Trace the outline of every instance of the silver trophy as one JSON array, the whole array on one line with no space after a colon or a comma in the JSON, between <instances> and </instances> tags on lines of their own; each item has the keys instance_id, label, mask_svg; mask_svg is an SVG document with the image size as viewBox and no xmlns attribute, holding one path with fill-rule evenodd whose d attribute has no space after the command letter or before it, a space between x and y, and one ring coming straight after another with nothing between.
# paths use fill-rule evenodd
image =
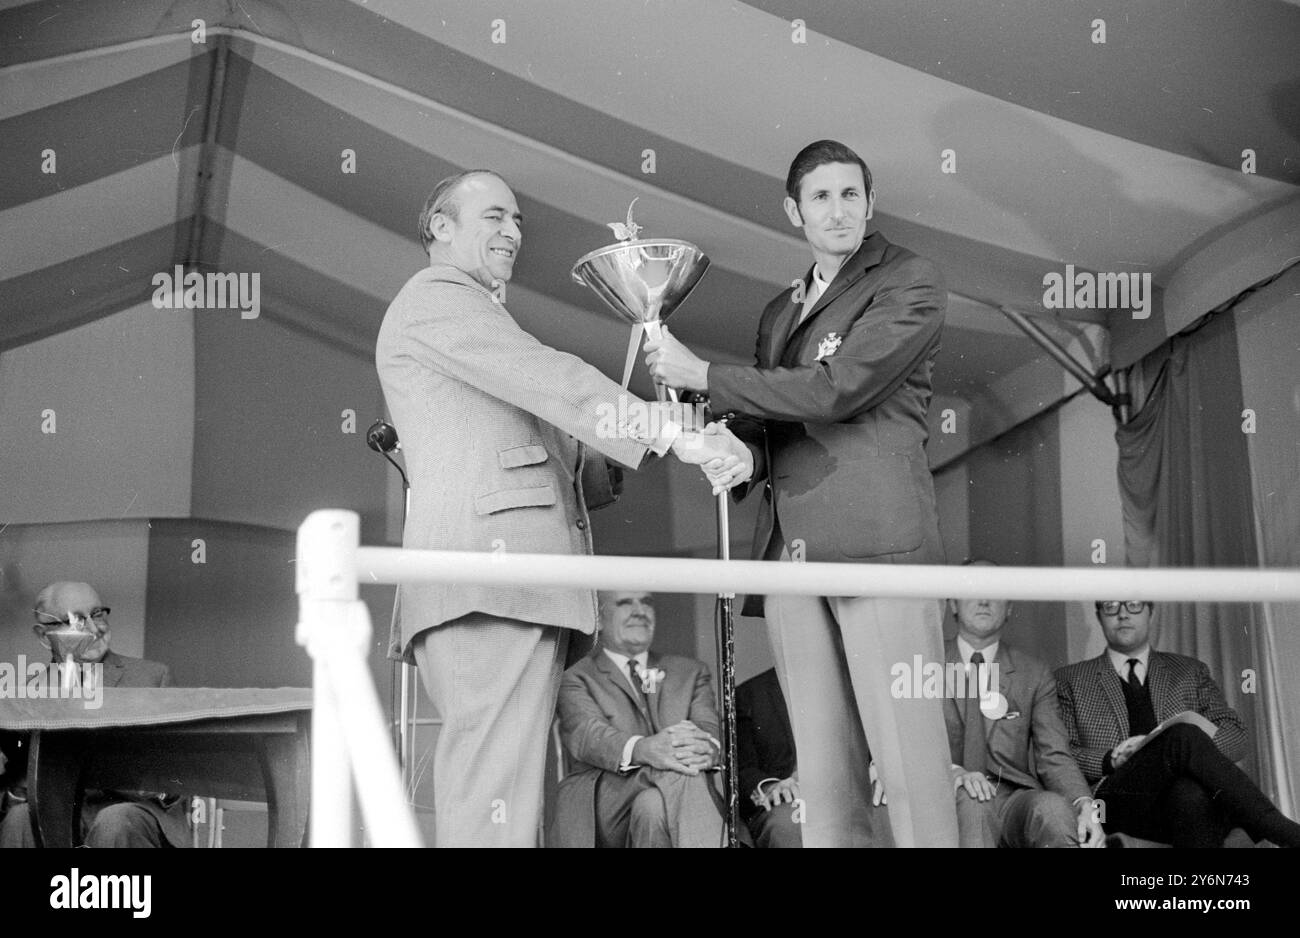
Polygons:
<instances>
[{"instance_id":1,"label":"silver trophy","mask_svg":"<svg viewBox=\"0 0 1300 938\"><path fill-rule=\"evenodd\" d=\"M622 384L626 389L643 330L653 341L660 338L660 326L690 293L709 267L710 260L695 244L673 239L638 240L639 227L632 220L632 206L628 207L627 223L610 223L619 242L585 254L573 267L572 276L575 281L590 288L614 311L633 326ZM677 400L676 392L656 383L656 395L659 400Z\"/></svg>"},{"instance_id":2,"label":"silver trophy","mask_svg":"<svg viewBox=\"0 0 1300 938\"><path fill-rule=\"evenodd\" d=\"M66 660L79 661L87 648L96 640L97 636L93 631L77 627L75 623L46 631L42 634L49 641L52 654L55 660L62 662Z\"/></svg>"},{"instance_id":3,"label":"silver trophy","mask_svg":"<svg viewBox=\"0 0 1300 938\"><path fill-rule=\"evenodd\" d=\"M49 644L59 678L60 691L64 694L68 694L79 679L77 671L82 655L98 639L98 634L91 629L88 617L80 616L76 613L70 613L68 623L44 631L43 635Z\"/></svg>"}]
</instances>

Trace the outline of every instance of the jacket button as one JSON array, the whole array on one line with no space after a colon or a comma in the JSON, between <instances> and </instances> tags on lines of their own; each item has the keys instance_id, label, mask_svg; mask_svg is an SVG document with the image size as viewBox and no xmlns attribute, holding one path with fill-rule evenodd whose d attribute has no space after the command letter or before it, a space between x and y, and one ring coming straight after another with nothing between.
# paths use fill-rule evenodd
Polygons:
<instances>
[{"instance_id":1,"label":"jacket button","mask_svg":"<svg viewBox=\"0 0 1300 938\"><path fill-rule=\"evenodd\" d=\"M580 530L585 530L587 526L585 521L581 519L576 522L576 527Z\"/></svg>"}]
</instances>

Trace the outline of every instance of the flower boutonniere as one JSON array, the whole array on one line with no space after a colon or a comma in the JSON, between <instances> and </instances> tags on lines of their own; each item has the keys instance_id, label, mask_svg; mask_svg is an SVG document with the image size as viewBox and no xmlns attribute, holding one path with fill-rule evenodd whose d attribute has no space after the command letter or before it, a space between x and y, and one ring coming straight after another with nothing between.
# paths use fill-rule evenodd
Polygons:
<instances>
[{"instance_id":1,"label":"flower boutonniere","mask_svg":"<svg viewBox=\"0 0 1300 938\"><path fill-rule=\"evenodd\" d=\"M818 347L817 355L815 360L819 361L835 353L842 343L843 339L837 332L829 332L821 341Z\"/></svg>"},{"instance_id":2,"label":"flower boutonniere","mask_svg":"<svg viewBox=\"0 0 1300 938\"><path fill-rule=\"evenodd\" d=\"M641 683L641 687L644 694L652 694L656 693L658 687L666 677L666 673L663 669L655 668L647 668L642 672Z\"/></svg>"}]
</instances>

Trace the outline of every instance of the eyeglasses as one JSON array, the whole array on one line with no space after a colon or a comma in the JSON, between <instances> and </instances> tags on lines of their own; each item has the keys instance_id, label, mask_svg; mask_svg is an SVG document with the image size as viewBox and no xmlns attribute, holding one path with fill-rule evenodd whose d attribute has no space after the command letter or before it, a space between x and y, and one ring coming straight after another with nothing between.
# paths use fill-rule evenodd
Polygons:
<instances>
[{"instance_id":1,"label":"eyeglasses","mask_svg":"<svg viewBox=\"0 0 1300 938\"><path fill-rule=\"evenodd\" d=\"M1147 601L1127 601L1123 602L1115 601L1105 601L1097 603L1097 608L1102 614L1109 615L1117 615L1122 604L1127 613L1135 615L1141 613L1147 606Z\"/></svg>"},{"instance_id":2,"label":"eyeglasses","mask_svg":"<svg viewBox=\"0 0 1300 938\"><path fill-rule=\"evenodd\" d=\"M93 619L101 625L106 624L110 611L110 607L97 607L88 614L70 613L68 617L60 619L38 610L33 610L38 618L38 624L50 627L64 626L65 627L72 626L72 617L74 616L78 619Z\"/></svg>"}]
</instances>

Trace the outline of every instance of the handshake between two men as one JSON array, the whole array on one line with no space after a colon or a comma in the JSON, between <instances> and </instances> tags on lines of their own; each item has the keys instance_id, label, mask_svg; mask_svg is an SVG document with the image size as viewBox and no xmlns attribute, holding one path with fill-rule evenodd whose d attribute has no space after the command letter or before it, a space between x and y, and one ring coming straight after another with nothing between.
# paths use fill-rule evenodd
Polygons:
<instances>
[{"instance_id":1,"label":"handshake between two men","mask_svg":"<svg viewBox=\"0 0 1300 938\"><path fill-rule=\"evenodd\" d=\"M650 420L653 429L677 428L676 432L667 430L672 439L669 449L682 462L699 466L712 486L714 495L720 494L746 481L753 475L754 465L753 456L748 447L728 429L723 422L705 420L704 405L672 402L659 402L651 405ZM647 437L656 437L659 433L649 432Z\"/></svg>"},{"instance_id":2,"label":"handshake between two men","mask_svg":"<svg viewBox=\"0 0 1300 938\"><path fill-rule=\"evenodd\" d=\"M719 494L750 479L754 471L753 456L748 447L721 422L704 423L701 418L693 424L687 422L680 424L688 430L680 440L673 443L673 453L685 462L700 465L713 487L714 495ZM674 389L704 395L707 390L708 363L694 354L662 327L660 337L648 341L645 347L647 366L657 382Z\"/></svg>"},{"instance_id":3,"label":"handshake between two men","mask_svg":"<svg viewBox=\"0 0 1300 938\"><path fill-rule=\"evenodd\" d=\"M713 487L713 494L720 494L750 479L754 470L753 456L748 447L721 422L706 422L703 416L704 406L661 402L659 406L669 408L667 419L681 427L683 432L672 444L672 452L684 462L699 465ZM704 394L707 390L707 374L709 363L696 356L662 326L660 337L648 341L645 347L647 354L645 361L656 382L676 390Z\"/></svg>"}]
</instances>

